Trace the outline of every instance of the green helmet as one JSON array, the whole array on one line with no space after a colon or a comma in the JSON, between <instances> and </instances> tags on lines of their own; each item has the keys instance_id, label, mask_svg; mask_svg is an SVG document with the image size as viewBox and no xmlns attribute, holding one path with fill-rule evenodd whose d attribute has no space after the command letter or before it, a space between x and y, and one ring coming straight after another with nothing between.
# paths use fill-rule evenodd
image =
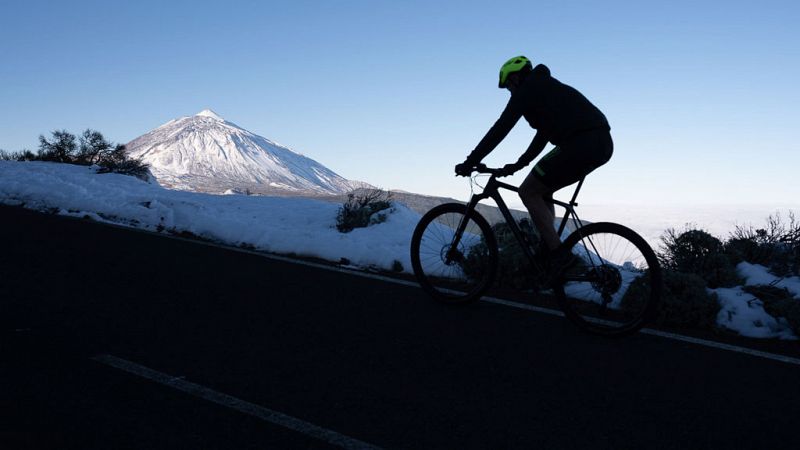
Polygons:
<instances>
[{"instance_id":1,"label":"green helmet","mask_svg":"<svg viewBox=\"0 0 800 450\"><path fill-rule=\"evenodd\" d=\"M507 61L501 68L499 76L499 88L505 88L510 74L524 70L525 68L532 69L532 64L530 60L524 56L517 56Z\"/></svg>"}]
</instances>

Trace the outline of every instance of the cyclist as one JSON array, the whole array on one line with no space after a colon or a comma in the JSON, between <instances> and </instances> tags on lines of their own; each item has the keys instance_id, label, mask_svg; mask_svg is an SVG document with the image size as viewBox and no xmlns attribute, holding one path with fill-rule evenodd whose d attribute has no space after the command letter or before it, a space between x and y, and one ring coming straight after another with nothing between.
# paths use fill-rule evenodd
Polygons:
<instances>
[{"instance_id":1,"label":"cyclist","mask_svg":"<svg viewBox=\"0 0 800 450\"><path fill-rule=\"evenodd\" d=\"M515 163L505 165L500 176L508 176L525 167L542 152L548 142L556 146L538 162L519 188L521 200L528 210L545 245L542 250L551 262L551 270L559 271L574 262L572 255L561 254L557 250L561 242L554 228L554 205L552 201L554 192L576 182L609 160L613 152L613 145L608 122L604 114L577 90L560 82L551 76L550 70L542 63L534 67L529 59L523 56L510 58L501 68L499 78L499 88L509 90L512 95L500 117L465 160L455 167L456 175L469 176L473 170L507 135L521 117L525 117L531 127L537 130L532 142Z\"/></svg>"}]
</instances>

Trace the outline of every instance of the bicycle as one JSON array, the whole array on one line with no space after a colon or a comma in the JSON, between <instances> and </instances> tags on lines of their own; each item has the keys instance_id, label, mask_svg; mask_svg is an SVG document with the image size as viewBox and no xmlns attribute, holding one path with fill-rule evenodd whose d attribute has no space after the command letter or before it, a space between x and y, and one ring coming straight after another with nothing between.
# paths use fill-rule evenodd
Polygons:
<instances>
[{"instance_id":1,"label":"bicycle","mask_svg":"<svg viewBox=\"0 0 800 450\"><path fill-rule=\"evenodd\" d=\"M623 336L637 331L655 316L661 293L661 269L654 251L640 235L625 226L609 222L583 223L576 213L577 197L585 178L579 181L570 202L552 201L566 210L559 224L558 235L563 236L571 217L574 229L561 244L577 256L577 263L554 277L549 284L565 316L585 331L606 336ZM500 188L518 193L518 188L496 179L502 170L489 168L482 164L472 170L478 174L471 177L471 183L480 174L491 175L480 193L473 193L468 204L448 203L434 207L423 216L414 231L411 243L411 259L414 273L422 288L436 300L447 303L467 303L479 299L491 287L497 271L499 252L497 240L487 220L475 210L480 201L492 198L496 204L532 269L531 276L540 281L545 271L537 259L531 242L523 233L500 195Z\"/></svg>"}]
</instances>

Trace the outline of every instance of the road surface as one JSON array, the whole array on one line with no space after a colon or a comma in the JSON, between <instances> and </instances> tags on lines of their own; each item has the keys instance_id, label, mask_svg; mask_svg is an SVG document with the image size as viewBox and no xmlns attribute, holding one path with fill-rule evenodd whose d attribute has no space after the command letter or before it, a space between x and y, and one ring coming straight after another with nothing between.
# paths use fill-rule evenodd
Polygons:
<instances>
[{"instance_id":1,"label":"road surface","mask_svg":"<svg viewBox=\"0 0 800 450\"><path fill-rule=\"evenodd\" d=\"M618 341L585 335L562 318L484 302L458 308L434 303L418 288L95 223L0 206L0 448L116 448L293 448L357 447L440 449L585 448L629 449L656 448L800 448L800 437L794 428L800 415L799 365L642 334Z\"/></svg>"}]
</instances>

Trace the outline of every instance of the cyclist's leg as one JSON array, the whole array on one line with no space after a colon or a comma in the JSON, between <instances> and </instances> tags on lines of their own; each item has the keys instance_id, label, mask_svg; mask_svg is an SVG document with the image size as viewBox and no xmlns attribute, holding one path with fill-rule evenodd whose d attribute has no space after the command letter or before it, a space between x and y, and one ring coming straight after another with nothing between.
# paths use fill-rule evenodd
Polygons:
<instances>
[{"instance_id":1,"label":"cyclist's leg","mask_svg":"<svg viewBox=\"0 0 800 450\"><path fill-rule=\"evenodd\" d=\"M564 142L542 158L534 167L532 175L537 177L543 184L551 188L551 193L575 183L608 161L613 153L613 143L610 134L607 130L590 130L577 135Z\"/></svg>"},{"instance_id":2,"label":"cyclist's leg","mask_svg":"<svg viewBox=\"0 0 800 450\"><path fill-rule=\"evenodd\" d=\"M544 199L552 194L552 190L541 182L535 175L535 171L532 171L519 187L519 194L531 217L541 237L548 249L553 250L561 244L553 225L554 221L554 208L552 203L548 204Z\"/></svg>"},{"instance_id":3,"label":"cyclist's leg","mask_svg":"<svg viewBox=\"0 0 800 450\"><path fill-rule=\"evenodd\" d=\"M613 144L608 130L594 130L578 135L556 147L539 161L520 187L519 194L523 201L548 248L553 251L561 242L554 228L555 215L552 200L552 193L576 182L609 160L613 151Z\"/></svg>"},{"instance_id":4,"label":"cyclist's leg","mask_svg":"<svg viewBox=\"0 0 800 450\"><path fill-rule=\"evenodd\" d=\"M546 204L550 212L554 217L555 215L555 205L553 196L553 192L549 192L543 197Z\"/></svg>"}]
</instances>

